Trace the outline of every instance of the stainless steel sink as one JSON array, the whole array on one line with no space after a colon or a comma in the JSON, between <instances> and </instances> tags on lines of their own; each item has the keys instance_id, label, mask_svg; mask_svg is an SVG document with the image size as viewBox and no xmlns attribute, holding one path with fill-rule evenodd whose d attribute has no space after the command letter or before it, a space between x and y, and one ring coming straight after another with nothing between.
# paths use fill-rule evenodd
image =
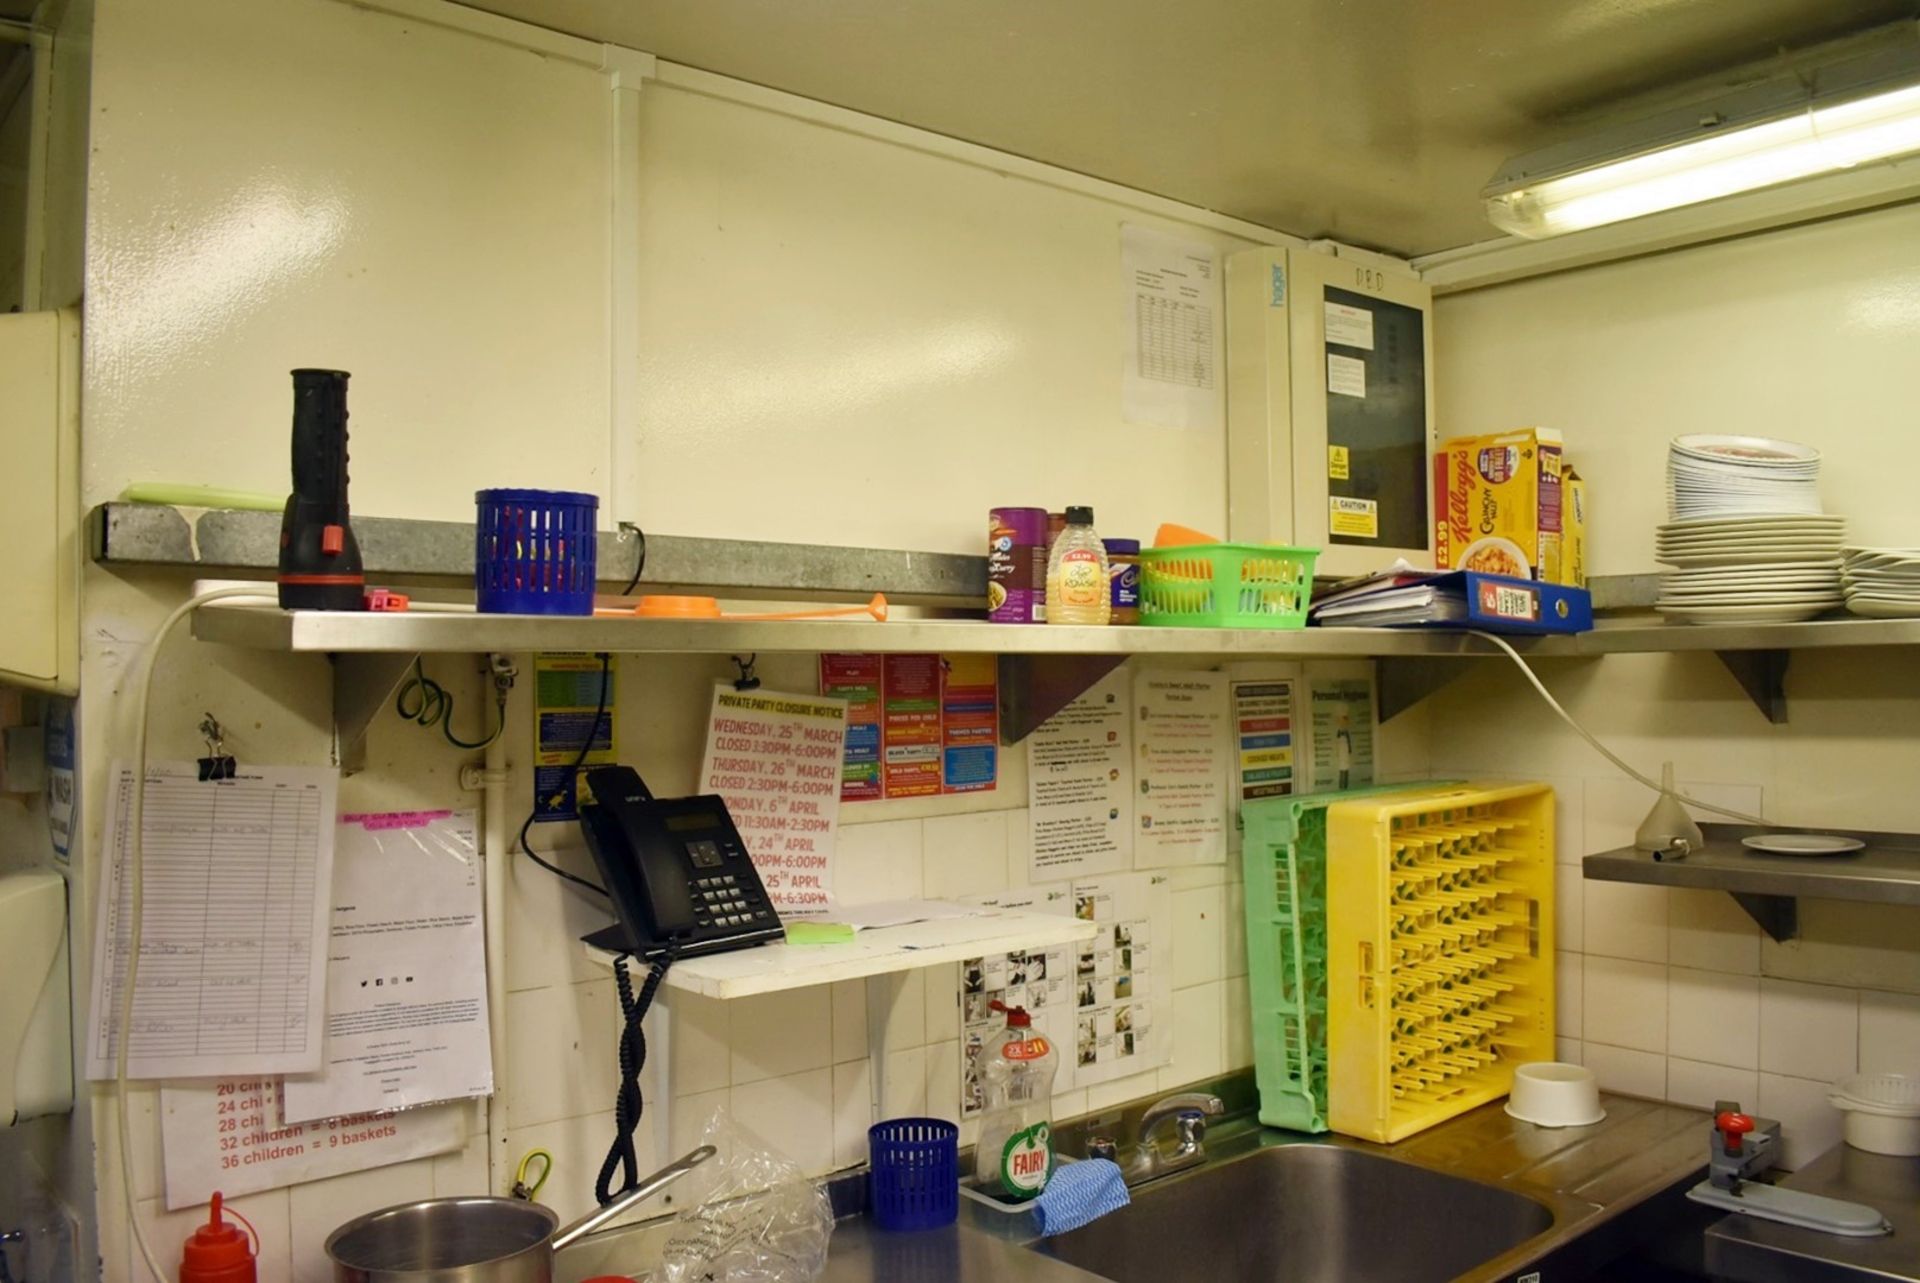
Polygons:
<instances>
[{"instance_id":1,"label":"stainless steel sink","mask_svg":"<svg viewBox=\"0 0 1920 1283\"><path fill-rule=\"evenodd\" d=\"M1034 1244L1036 1249L1117 1283L1162 1283L1182 1279L1287 1279L1289 1283L1322 1280L1444 1283L1546 1231L1556 1219L1546 1204L1508 1190L1356 1148L1333 1144L1299 1143L1264 1148L1137 1191L1132 1205L1077 1231Z\"/></svg>"}]
</instances>

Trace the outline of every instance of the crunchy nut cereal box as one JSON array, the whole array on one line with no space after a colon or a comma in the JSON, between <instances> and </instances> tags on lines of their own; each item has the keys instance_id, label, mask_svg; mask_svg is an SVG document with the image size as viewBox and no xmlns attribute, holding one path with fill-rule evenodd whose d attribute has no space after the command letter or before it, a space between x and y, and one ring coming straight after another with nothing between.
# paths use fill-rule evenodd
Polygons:
<instances>
[{"instance_id":1,"label":"crunchy nut cereal box","mask_svg":"<svg viewBox=\"0 0 1920 1283\"><path fill-rule=\"evenodd\" d=\"M1442 569L1464 569L1564 583L1562 442L1557 429L1533 428L1492 435L1451 439L1435 450L1435 564Z\"/></svg>"}]
</instances>

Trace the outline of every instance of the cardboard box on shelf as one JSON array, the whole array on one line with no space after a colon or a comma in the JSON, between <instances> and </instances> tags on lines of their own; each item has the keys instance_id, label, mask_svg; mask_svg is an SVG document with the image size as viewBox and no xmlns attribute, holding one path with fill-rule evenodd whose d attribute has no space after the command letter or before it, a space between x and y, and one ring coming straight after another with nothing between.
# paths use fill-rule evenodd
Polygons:
<instances>
[{"instance_id":1,"label":"cardboard box on shelf","mask_svg":"<svg viewBox=\"0 0 1920 1283\"><path fill-rule=\"evenodd\" d=\"M1557 429L1531 428L1497 434L1451 439L1436 450L1434 495L1436 565L1442 569L1468 569L1484 573L1533 578L1557 584L1572 584L1565 548L1562 440Z\"/></svg>"},{"instance_id":2,"label":"cardboard box on shelf","mask_svg":"<svg viewBox=\"0 0 1920 1283\"><path fill-rule=\"evenodd\" d=\"M1588 584L1586 513L1586 481L1573 469L1567 466L1563 473L1563 575L1560 582L1571 587L1586 588Z\"/></svg>"}]
</instances>

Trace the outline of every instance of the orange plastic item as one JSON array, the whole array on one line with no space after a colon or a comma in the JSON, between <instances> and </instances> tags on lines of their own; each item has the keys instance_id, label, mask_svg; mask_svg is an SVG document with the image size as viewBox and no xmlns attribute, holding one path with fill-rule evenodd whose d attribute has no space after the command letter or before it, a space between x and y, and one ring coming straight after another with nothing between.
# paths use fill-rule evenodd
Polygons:
<instances>
[{"instance_id":1,"label":"orange plastic item","mask_svg":"<svg viewBox=\"0 0 1920 1283\"><path fill-rule=\"evenodd\" d=\"M1163 523L1158 527L1153 546L1159 548L1205 544L1216 544L1222 542L1219 537L1173 523Z\"/></svg>"},{"instance_id":2,"label":"orange plastic item","mask_svg":"<svg viewBox=\"0 0 1920 1283\"><path fill-rule=\"evenodd\" d=\"M222 1220L222 1195L216 1191L212 1196L208 1223L196 1229L184 1245L179 1277L180 1283L256 1283L256 1250L252 1241L235 1226Z\"/></svg>"},{"instance_id":3,"label":"orange plastic item","mask_svg":"<svg viewBox=\"0 0 1920 1283\"><path fill-rule=\"evenodd\" d=\"M611 616L634 616L651 619L723 619L733 621L782 621L840 617L863 614L871 615L876 621L884 622L889 611L884 594L876 594L866 605L791 612L724 614L720 611L717 599L712 597L649 594L641 597L632 608L598 608L595 614Z\"/></svg>"}]
</instances>

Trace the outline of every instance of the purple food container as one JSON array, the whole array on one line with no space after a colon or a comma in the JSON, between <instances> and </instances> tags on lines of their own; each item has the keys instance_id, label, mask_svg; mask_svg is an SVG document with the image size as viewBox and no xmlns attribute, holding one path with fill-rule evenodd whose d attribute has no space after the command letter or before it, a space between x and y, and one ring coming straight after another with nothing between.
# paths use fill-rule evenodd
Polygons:
<instances>
[{"instance_id":1,"label":"purple food container","mask_svg":"<svg viewBox=\"0 0 1920 1283\"><path fill-rule=\"evenodd\" d=\"M1003 623L1044 623L1045 616L1048 512L1042 507L1005 507L990 510L988 526L988 583L989 620Z\"/></svg>"}]
</instances>

